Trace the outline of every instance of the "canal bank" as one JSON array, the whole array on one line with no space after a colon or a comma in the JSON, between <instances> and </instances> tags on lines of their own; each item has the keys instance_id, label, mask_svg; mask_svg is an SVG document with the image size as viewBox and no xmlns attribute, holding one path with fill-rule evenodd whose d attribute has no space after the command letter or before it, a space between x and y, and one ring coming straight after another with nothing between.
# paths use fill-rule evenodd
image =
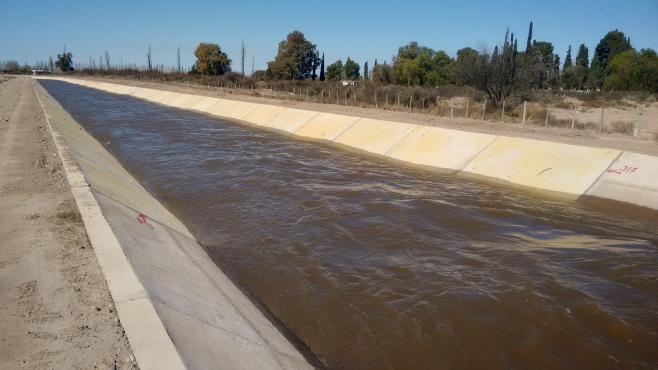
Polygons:
<instances>
[{"instance_id":1,"label":"canal bank","mask_svg":"<svg viewBox=\"0 0 658 370\"><path fill-rule=\"evenodd\" d=\"M520 138L469 132L397 122L320 112L217 98L102 82L70 78L56 78L61 80L113 93L128 95L167 106L200 112L290 134L308 139L326 141L407 163L479 177L516 186L548 192L571 199L586 197L606 199L658 210L658 157L615 149L590 147Z\"/></svg>"},{"instance_id":2,"label":"canal bank","mask_svg":"<svg viewBox=\"0 0 658 370\"><path fill-rule=\"evenodd\" d=\"M154 198L92 137L39 85L35 84L37 95L46 116L76 202L125 331L138 364L143 369L213 368L219 364L227 368L255 369L268 368L311 368L306 359L243 292L238 289L212 261L183 224Z\"/></svg>"}]
</instances>

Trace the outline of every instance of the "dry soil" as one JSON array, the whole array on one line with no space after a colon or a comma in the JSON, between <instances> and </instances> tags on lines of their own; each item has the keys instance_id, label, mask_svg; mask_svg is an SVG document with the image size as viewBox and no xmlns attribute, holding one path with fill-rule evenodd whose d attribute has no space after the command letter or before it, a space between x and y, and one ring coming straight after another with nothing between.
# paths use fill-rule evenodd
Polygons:
<instances>
[{"instance_id":1,"label":"dry soil","mask_svg":"<svg viewBox=\"0 0 658 370\"><path fill-rule=\"evenodd\" d=\"M115 309L102 273L89 242L66 179L42 110L35 95L34 81L24 77L13 78L0 76L0 369L131 369L137 366Z\"/></svg>"}]
</instances>

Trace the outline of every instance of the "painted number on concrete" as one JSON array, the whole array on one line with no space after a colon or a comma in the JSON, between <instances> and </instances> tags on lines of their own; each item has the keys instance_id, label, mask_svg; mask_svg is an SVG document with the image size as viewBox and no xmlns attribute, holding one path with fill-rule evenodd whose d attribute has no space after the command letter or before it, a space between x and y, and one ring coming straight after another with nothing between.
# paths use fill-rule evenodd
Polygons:
<instances>
[{"instance_id":1,"label":"painted number on concrete","mask_svg":"<svg viewBox=\"0 0 658 370\"><path fill-rule=\"evenodd\" d=\"M626 165L622 166L622 167L614 169L608 169L607 172L617 174L629 174L635 172L637 169L637 167L630 166Z\"/></svg>"},{"instance_id":2,"label":"painted number on concrete","mask_svg":"<svg viewBox=\"0 0 658 370\"><path fill-rule=\"evenodd\" d=\"M153 228L153 226L148 223L148 219L147 216L141 213L137 216L137 220L140 224L150 226L148 227Z\"/></svg>"}]
</instances>

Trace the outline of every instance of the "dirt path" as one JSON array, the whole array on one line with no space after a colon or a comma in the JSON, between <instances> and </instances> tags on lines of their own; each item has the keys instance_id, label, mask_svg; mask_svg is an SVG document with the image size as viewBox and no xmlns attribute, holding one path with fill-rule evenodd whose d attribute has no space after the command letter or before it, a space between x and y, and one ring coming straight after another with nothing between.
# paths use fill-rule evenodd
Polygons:
<instances>
[{"instance_id":1,"label":"dirt path","mask_svg":"<svg viewBox=\"0 0 658 370\"><path fill-rule=\"evenodd\" d=\"M135 361L113 305L112 300L69 189L64 173L34 91L32 79L26 78L8 78L0 76L0 369L136 369Z\"/></svg>"},{"instance_id":2,"label":"dirt path","mask_svg":"<svg viewBox=\"0 0 658 370\"><path fill-rule=\"evenodd\" d=\"M234 94L226 94L218 89L209 90L192 87L141 81L117 79L88 78L86 79L179 92L232 99L257 103L261 103L340 114L447 128L498 135L519 137L579 145L611 148L658 156L658 141L654 138L638 138L617 133L600 133L594 130L572 130L560 127L545 127L533 124L505 123L488 121L479 119L451 118L431 114L411 113L404 111L397 111L332 104L323 104L299 101L283 100L253 96L254 92L250 90L243 90L248 95ZM643 118L646 126L655 127L658 117L655 108Z\"/></svg>"}]
</instances>

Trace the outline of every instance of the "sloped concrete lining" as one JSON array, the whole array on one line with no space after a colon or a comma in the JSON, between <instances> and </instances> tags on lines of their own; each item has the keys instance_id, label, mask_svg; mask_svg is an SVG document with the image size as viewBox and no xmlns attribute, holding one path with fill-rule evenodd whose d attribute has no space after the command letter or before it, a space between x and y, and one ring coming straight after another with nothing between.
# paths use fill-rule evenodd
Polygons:
<instances>
[{"instance_id":1,"label":"sloped concrete lining","mask_svg":"<svg viewBox=\"0 0 658 370\"><path fill-rule=\"evenodd\" d=\"M62 135L56 128L62 117L57 117L59 109L44 91L37 88L37 97L45 114L49 129L52 134L75 200L88 236L104 276L119 316L138 364L143 369L185 369L183 362L175 348L144 289L129 263L110 227L103 216L90 187L72 157L67 144L66 135Z\"/></svg>"},{"instance_id":2,"label":"sloped concrete lining","mask_svg":"<svg viewBox=\"0 0 658 370\"><path fill-rule=\"evenodd\" d=\"M101 193L95 193L105 216L112 227L136 273L153 301L157 312L182 357L190 368L199 369L214 368L221 364L221 368L234 369L248 368L257 369L299 369L308 368L307 362L290 343L283 339L278 331L243 295L230 281L214 263L208 263L208 257L195 241L147 218L140 218L140 213L116 202Z\"/></svg>"},{"instance_id":3,"label":"sloped concrete lining","mask_svg":"<svg viewBox=\"0 0 658 370\"><path fill-rule=\"evenodd\" d=\"M218 103L220 101L216 98L208 97L203 97L199 102L192 107L192 111L193 110L201 112L207 112L210 107Z\"/></svg>"},{"instance_id":4,"label":"sloped concrete lining","mask_svg":"<svg viewBox=\"0 0 658 370\"><path fill-rule=\"evenodd\" d=\"M195 95L185 94L185 98L176 103L175 107L182 109L191 110L195 105L201 101L205 97Z\"/></svg>"},{"instance_id":5,"label":"sloped concrete lining","mask_svg":"<svg viewBox=\"0 0 658 370\"><path fill-rule=\"evenodd\" d=\"M66 140L67 147L75 161L85 175L86 181L93 187L122 203L130 206L134 209L138 209L174 230L182 234L193 237L184 225L164 207L158 202L153 201L150 195L104 148L78 125L68 113L64 111L54 99L44 93L41 98L49 108L49 113L57 123L57 130Z\"/></svg>"},{"instance_id":6,"label":"sloped concrete lining","mask_svg":"<svg viewBox=\"0 0 658 370\"><path fill-rule=\"evenodd\" d=\"M295 135L315 139L333 141L353 124L361 118L357 117L327 113L320 113L312 118L295 132Z\"/></svg>"},{"instance_id":7,"label":"sloped concrete lining","mask_svg":"<svg viewBox=\"0 0 658 370\"><path fill-rule=\"evenodd\" d=\"M220 117L223 117L226 111L227 111L234 105L238 104L238 101L227 100L218 98L216 103L212 105L205 110L201 112Z\"/></svg>"},{"instance_id":8,"label":"sloped concrete lining","mask_svg":"<svg viewBox=\"0 0 658 370\"><path fill-rule=\"evenodd\" d=\"M498 179L524 186L579 196L585 192L620 154L619 150L587 147L510 137L498 137L465 167L464 171Z\"/></svg>"},{"instance_id":9,"label":"sloped concrete lining","mask_svg":"<svg viewBox=\"0 0 658 370\"><path fill-rule=\"evenodd\" d=\"M174 103L178 100L184 97L184 94L183 94L172 92L167 95L158 101L158 103L169 106L174 106Z\"/></svg>"},{"instance_id":10,"label":"sloped concrete lining","mask_svg":"<svg viewBox=\"0 0 658 370\"><path fill-rule=\"evenodd\" d=\"M334 142L346 145L361 150L381 155L385 155L388 152L417 126L415 125L403 123L362 118L334 140Z\"/></svg>"},{"instance_id":11,"label":"sloped concrete lining","mask_svg":"<svg viewBox=\"0 0 658 370\"><path fill-rule=\"evenodd\" d=\"M496 139L496 136L476 133L445 129L436 127L418 126L386 155L396 159L416 164L454 170L461 170L477 155Z\"/></svg>"},{"instance_id":12,"label":"sloped concrete lining","mask_svg":"<svg viewBox=\"0 0 658 370\"><path fill-rule=\"evenodd\" d=\"M308 369L312 368L301 354L242 292L227 278L182 224L154 198L94 139L76 123L46 91L38 87L40 98L57 132L54 136L59 143L66 146L65 164L77 168L70 177L74 195L121 320L140 368L145 369L205 369L218 367L236 369Z\"/></svg>"},{"instance_id":13,"label":"sloped concrete lining","mask_svg":"<svg viewBox=\"0 0 658 370\"><path fill-rule=\"evenodd\" d=\"M288 108L279 114L274 116L271 120L263 124L263 126L272 128L289 133L293 133L318 114L318 112Z\"/></svg>"},{"instance_id":14,"label":"sloped concrete lining","mask_svg":"<svg viewBox=\"0 0 658 370\"><path fill-rule=\"evenodd\" d=\"M612 164L601 176L591 188L587 191L587 195L640 205L647 208L658 209L658 158L651 156L625 152L616 160Z\"/></svg>"},{"instance_id":15,"label":"sloped concrete lining","mask_svg":"<svg viewBox=\"0 0 658 370\"><path fill-rule=\"evenodd\" d=\"M282 107L267 105L259 105L252 111L244 116L242 120L260 126L264 125L286 109L287 108Z\"/></svg>"},{"instance_id":16,"label":"sloped concrete lining","mask_svg":"<svg viewBox=\"0 0 658 370\"><path fill-rule=\"evenodd\" d=\"M221 116L226 117L231 119L240 120L252 111L255 110L258 105L257 104L238 101L230 105L227 109L222 112Z\"/></svg>"}]
</instances>

